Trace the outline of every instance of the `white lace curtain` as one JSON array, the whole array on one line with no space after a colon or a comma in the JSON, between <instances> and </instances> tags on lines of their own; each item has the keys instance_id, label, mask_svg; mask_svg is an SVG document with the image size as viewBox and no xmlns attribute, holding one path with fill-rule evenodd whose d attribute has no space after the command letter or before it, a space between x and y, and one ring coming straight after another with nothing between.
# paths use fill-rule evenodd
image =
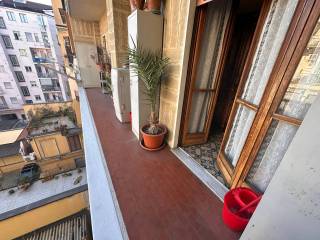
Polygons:
<instances>
[{"instance_id":1,"label":"white lace curtain","mask_svg":"<svg viewBox=\"0 0 320 240\"><path fill-rule=\"evenodd\" d=\"M261 35L258 46L248 78L243 92L242 99L257 105L259 105L271 72L276 59L295 10L298 0L273 0L272 4ZM236 166L241 152L255 116L255 112L242 106L239 106L233 124L225 150L224 150L227 157L232 165Z\"/></svg>"},{"instance_id":2,"label":"white lace curtain","mask_svg":"<svg viewBox=\"0 0 320 240\"><path fill-rule=\"evenodd\" d=\"M205 28L201 44L201 49L199 61L197 67L196 79L195 84L195 88L211 88L215 80L217 66L220 55L223 38L228 18L230 13L231 1L215 1L208 3L207 12L205 22ZM210 93L200 92L194 92L192 98L191 111L188 129L189 133L203 132L205 122L207 117L208 105L210 98Z\"/></svg>"}]
</instances>

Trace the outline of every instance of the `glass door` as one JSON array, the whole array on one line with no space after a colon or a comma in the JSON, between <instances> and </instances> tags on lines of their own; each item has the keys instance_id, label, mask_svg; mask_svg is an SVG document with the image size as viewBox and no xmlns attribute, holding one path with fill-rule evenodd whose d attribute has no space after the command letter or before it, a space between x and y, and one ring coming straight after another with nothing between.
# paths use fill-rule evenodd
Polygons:
<instances>
[{"instance_id":1,"label":"glass door","mask_svg":"<svg viewBox=\"0 0 320 240\"><path fill-rule=\"evenodd\" d=\"M194 26L192 45L189 62L189 69L186 90L185 112L183 121L182 136L182 145L187 145L198 144L206 142L208 137L210 125L214 109L217 96L217 90L219 86L219 80L218 72L225 32L231 8L231 0L226 1L214 1L197 7Z\"/></svg>"},{"instance_id":2,"label":"glass door","mask_svg":"<svg viewBox=\"0 0 320 240\"><path fill-rule=\"evenodd\" d=\"M264 192L273 176L311 105L320 92L320 23L319 19L320 11L320 1L306 0L297 2L296 11L292 17L291 24L287 31L281 47L276 55L276 59L272 68L267 75L266 71L268 63L267 61L255 79L254 74L254 68L252 68L243 90L234 105L233 114L229 120L230 130L225 134L218 160L219 165L223 168L231 187L242 186L249 186ZM266 57L270 60L270 56Z\"/></svg>"}]
</instances>

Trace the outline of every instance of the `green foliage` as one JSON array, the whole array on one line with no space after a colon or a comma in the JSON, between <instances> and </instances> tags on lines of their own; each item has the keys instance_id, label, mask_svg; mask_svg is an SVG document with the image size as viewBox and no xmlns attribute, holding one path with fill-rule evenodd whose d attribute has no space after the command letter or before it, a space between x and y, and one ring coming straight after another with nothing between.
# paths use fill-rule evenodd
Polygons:
<instances>
[{"instance_id":1,"label":"green foliage","mask_svg":"<svg viewBox=\"0 0 320 240\"><path fill-rule=\"evenodd\" d=\"M76 119L74 111L70 106L65 105L61 107L60 106L58 111L54 111L52 108L48 107L44 107L38 108L33 111L29 110L27 114L29 119L30 119L30 123L29 127L32 128L37 128L41 127L43 118L44 119L48 119L48 118L64 116L68 117L71 121L76 122Z\"/></svg>"},{"instance_id":2,"label":"green foliage","mask_svg":"<svg viewBox=\"0 0 320 240\"><path fill-rule=\"evenodd\" d=\"M139 76L139 79L143 81L145 88L145 93L150 104L151 109L150 116L150 124L154 129L154 124L156 123L155 114L156 101L158 89L161 81L161 76L164 74L165 70L169 63L169 58L163 58L161 52L162 51L152 52L153 51L143 49L141 46L134 46L134 48L128 48L128 60L130 65L130 69ZM151 132L157 131L156 129Z\"/></svg>"}]
</instances>

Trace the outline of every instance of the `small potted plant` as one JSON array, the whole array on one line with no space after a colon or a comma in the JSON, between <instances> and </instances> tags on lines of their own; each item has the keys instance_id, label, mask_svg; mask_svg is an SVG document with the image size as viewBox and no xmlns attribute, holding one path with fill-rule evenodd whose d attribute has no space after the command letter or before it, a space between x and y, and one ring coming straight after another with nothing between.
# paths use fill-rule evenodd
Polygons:
<instances>
[{"instance_id":1,"label":"small potted plant","mask_svg":"<svg viewBox=\"0 0 320 240\"><path fill-rule=\"evenodd\" d=\"M161 78L169 62L169 58L163 58L160 51L156 52L149 51L144 49L140 46L134 45L134 48L129 48L128 53L128 57L130 68L134 73L138 75L140 81L142 81L145 87L145 91L146 99L149 103L150 109L149 123L143 126L140 131L142 136L141 146L146 149L154 151L160 149L164 144L164 138L167 132L167 128L163 124L159 124L156 112L156 105L159 87L160 86Z\"/></svg>"}]
</instances>

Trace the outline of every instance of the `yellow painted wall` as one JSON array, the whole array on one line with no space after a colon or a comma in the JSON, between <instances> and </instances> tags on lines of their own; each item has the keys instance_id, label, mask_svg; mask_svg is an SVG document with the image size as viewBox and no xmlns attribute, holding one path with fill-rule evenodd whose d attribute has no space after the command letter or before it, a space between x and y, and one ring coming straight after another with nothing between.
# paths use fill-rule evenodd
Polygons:
<instances>
[{"instance_id":1,"label":"yellow painted wall","mask_svg":"<svg viewBox=\"0 0 320 240\"><path fill-rule=\"evenodd\" d=\"M33 138L30 143L36 155L37 159L41 159L55 156L68 153L70 150L66 136L62 136L60 132L59 132L51 134L38 136Z\"/></svg>"},{"instance_id":2,"label":"yellow painted wall","mask_svg":"<svg viewBox=\"0 0 320 240\"><path fill-rule=\"evenodd\" d=\"M160 106L159 116L160 122L165 123L168 128L168 144L172 147L176 147L178 141L180 126L180 118L183 102L184 93L190 46L192 34L192 29L196 4L196 0L168 0L164 2L164 26L163 49L163 56L170 58L170 65L167 70L167 78L161 83Z\"/></svg>"},{"instance_id":3,"label":"yellow painted wall","mask_svg":"<svg viewBox=\"0 0 320 240\"><path fill-rule=\"evenodd\" d=\"M20 154L18 154L14 155L5 157L1 157L0 160L0 174L3 173L19 170L24 166L26 162L25 162Z\"/></svg>"},{"instance_id":4,"label":"yellow painted wall","mask_svg":"<svg viewBox=\"0 0 320 240\"><path fill-rule=\"evenodd\" d=\"M42 227L76 213L83 209L88 207L88 199L87 192L82 192L60 200L43 206L24 213L4 220L0 222L0 240L7 240L15 238L21 236L34 230Z\"/></svg>"}]
</instances>

